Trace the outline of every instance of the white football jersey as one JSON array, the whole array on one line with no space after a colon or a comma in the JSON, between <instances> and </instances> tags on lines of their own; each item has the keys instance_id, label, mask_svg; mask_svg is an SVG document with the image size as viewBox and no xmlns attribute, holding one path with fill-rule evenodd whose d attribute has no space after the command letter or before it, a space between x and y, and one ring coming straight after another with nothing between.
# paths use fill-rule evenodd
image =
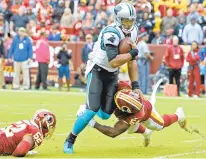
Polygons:
<instances>
[{"instance_id":1,"label":"white football jersey","mask_svg":"<svg viewBox=\"0 0 206 159\"><path fill-rule=\"evenodd\" d=\"M86 72L86 76L88 72L89 73L95 64L110 72L114 72L117 71L118 68L112 68L108 60L107 54L105 48L106 45L109 44L119 47L118 46L121 40L125 38L125 36L121 29L114 23L110 24L112 25L109 25L102 30L99 35L98 40L94 45L93 51L89 54L89 59L87 63ZM136 43L137 43L138 37L138 27L135 25L134 29L131 31L130 38Z\"/></svg>"}]
</instances>

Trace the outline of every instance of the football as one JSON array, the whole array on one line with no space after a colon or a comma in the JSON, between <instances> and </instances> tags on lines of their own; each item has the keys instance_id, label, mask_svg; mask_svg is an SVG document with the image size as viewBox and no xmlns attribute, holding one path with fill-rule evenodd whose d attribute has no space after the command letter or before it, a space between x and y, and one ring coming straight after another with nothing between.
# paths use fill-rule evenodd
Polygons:
<instances>
[{"instance_id":1,"label":"football","mask_svg":"<svg viewBox=\"0 0 206 159\"><path fill-rule=\"evenodd\" d=\"M132 46L128 43L133 43L132 39L128 37L125 38L120 41L119 48L119 54L124 54L129 52L132 48Z\"/></svg>"}]
</instances>

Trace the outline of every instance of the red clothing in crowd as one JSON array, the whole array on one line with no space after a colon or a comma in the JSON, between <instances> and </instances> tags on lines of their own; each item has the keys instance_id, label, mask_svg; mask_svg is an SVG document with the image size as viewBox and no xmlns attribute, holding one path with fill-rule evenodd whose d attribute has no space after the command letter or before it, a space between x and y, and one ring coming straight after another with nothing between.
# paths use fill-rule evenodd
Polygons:
<instances>
[{"instance_id":1,"label":"red clothing in crowd","mask_svg":"<svg viewBox=\"0 0 206 159\"><path fill-rule=\"evenodd\" d=\"M50 55L49 44L47 39L43 37L42 37L37 41L36 46L36 52L35 50L36 57L36 61L38 62L45 63L49 63L50 59Z\"/></svg>"},{"instance_id":2,"label":"red clothing in crowd","mask_svg":"<svg viewBox=\"0 0 206 159\"><path fill-rule=\"evenodd\" d=\"M192 96L194 87L194 80L196 84L195 89L195 93L198 97L200 94L200 87L201 83L200 76L200 67L199 69L200 58L198 54L198 50L193 51L189 52L186 59L189 63L188 78L189 78L188 93L189 96Z\"/></svg>"},{"instance_id":3,"label":"red clothing in crowd","mask_svg":"<svg viewBox=\"0 0 206 159\"><path fill-rule=\"evenodd\" d=\"M166 65L170 68L175 69L179 69L183 67L184 61L184 54L183 49L179 46L170 45L167 50L165 55L165 59Z\"/></svg>"}]
</instances>

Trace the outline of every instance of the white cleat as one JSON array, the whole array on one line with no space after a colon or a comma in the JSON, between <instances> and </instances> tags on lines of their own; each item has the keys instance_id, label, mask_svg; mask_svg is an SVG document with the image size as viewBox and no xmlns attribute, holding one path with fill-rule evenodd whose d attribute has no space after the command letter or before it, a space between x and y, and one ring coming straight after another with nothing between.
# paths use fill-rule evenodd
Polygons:
<instances>
[{"instance_id":1,"label":"white cleat","mask_svg":"<svg viewBox=\"0 0 206 159\"><path fill-rule=\"evenodd\" d=\"M76 114L77 118L78 117L84 114L84 113L86 109L86 105L84 104L85 105L80 105L80 106Z\"/></svg>"},{"instance_id":2,"label":"white cleat","mask_svg":"<svg viewBox=\"0 0 206 159\"><path fill-rule=\"evenodd\" d=\"M151 135L153 131L148 129L147 129L145 133L143 135L143 146L146 147L150 144L150 141Z\"/></svg>"},{"instance_id":3,"label":"white cleat","mask_svg":"<svg viewBox=\"0 0 206 159\"><path fill-rule=\"evenodd\" d=\"M185 129L186 127L186 123L187 125L186 121L186 117L184 111L182 107L178 107L175 114L178 116L178 124L179 124L181 128Z\"/></svg>"}]
</instances>

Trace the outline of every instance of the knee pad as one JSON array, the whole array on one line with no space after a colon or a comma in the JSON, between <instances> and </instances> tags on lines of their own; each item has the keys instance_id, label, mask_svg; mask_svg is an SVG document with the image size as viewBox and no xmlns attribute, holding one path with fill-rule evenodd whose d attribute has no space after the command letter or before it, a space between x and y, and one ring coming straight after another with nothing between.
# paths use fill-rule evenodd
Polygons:
<instances>
[{"instance_id":1,"label":"knee pad","mask_svg":"<svg viewBox=\"0 0 206 159\"><path fill-rule=\"evenodd\" d=\"M106 120L110 118L111 114L108 114L102 111L102 109L99 109L98 113L97 111L97 116L103 120Z\"/></svg>"}]
</instances>

